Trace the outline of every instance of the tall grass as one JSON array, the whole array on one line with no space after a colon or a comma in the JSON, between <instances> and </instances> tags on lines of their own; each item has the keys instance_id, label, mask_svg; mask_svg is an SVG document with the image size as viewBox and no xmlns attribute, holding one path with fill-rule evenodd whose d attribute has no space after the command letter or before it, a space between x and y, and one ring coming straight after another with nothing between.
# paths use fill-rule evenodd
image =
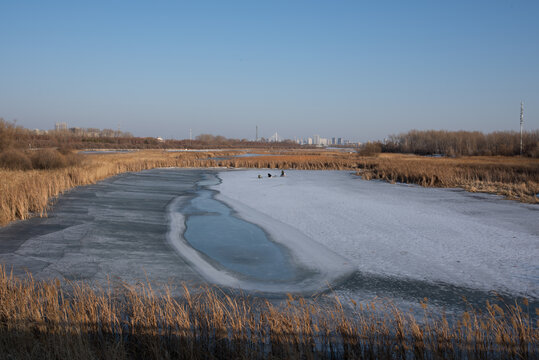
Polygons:
<instances>
[{"instance_id":1,"label":"tall grass","mask_svg":"<svg viewBox=\"0 0 539 360\"><path fill-rule=\"evenodd\" d=\"M53 169L22 171L0 170L0 226L18 219L25 219L31 216L44 216L52 198L68 190L78 186L91 184L109 177L126 172L135 172L158 167L181 167L200 166L198 158L206 157L207 154L192 153L179 156L155 151L149 151L142 153L115 155L97 155L87 156L85 161L66 167Z\"/></svg>"},{"instance_id":2,"label":"tall grass","mask_svg":"<svg viewBox=\"0 0 539 360\"><path fill-rule=\"evenodd\" d=\"M539 203L539 159L512 157L471 157L449 158L433 158L408 155L388 155L384 154L376 157L362 158L359 162L358 174L365 179L379 179L394 182L413 183L428 187L460 187L473 192L485 192L503 195L508 198L530 203Z\"/></svg>"},{"instance_id":3,"label":"tall grass","mask_svg":"<svg viewBox=\"0 0 539 360\"><path fill-rule=\"evenodd\" d=\"M240 168L258 168L281 169L316 170L341 170L354 169L357 165L357 160L355 155L347 154L331 153L327 154L323 153L313 154L295 154L291 155L285 153L278 155L273 155L269 154L264 156L254 157L236 158L224 160L209 160L208 166L220 166Z\"/></svg>"},{"instance_id":4,"label":"tall grass","mask_svg":"<svg viewBox=\"0 0 539 360\"><path fill-rule=\"evenodd\" d=\"M29 358L124 359L128 358L151 359L352 359L531 359L539 357L539 328L529 317L529 310L516 305L487 304L485 313L470 310L457 317L431 316L426 303L424 317L419 319L398 310L389 303L380 302L367 305L343 304L338 299L322 304L314 300L290 296L285 305L276 305L264 299L228 295L219 289L205 288L193 293L185 286L182 298L174 298L167 287L155 292L150 284L94 289L83 283L62 284L58 281L40 282L30 278L17 278L0 270L0 357L12 359Z\"/></svg>"}]
</instances>

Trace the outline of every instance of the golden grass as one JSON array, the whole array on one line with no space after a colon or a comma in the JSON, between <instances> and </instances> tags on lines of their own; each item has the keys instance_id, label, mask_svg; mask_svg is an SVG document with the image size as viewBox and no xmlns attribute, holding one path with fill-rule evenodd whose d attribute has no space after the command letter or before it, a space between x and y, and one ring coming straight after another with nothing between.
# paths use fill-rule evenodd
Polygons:
<instances>
[{"instance_id":1,"label":"golden grass","mask_svg":"<svg viewBox=\"0 0 539 360\"><path fill-rule=\"evenodd\" d=\"M284 152L279 155L274 155L270 154L261 156L253 157L236 158L224 160L209 160L209 166L219 166L241 168L258 168L281 169L318 170L341 170L354 169L357 165L357 158L355 154L323 153L314 154L310 153L306 154L291 154Z\"/></svg>"},{"instance_id":2,"label":"golden grass","mask_svg":"<svg viewBox=\"0 0 539 360\"><path fill-rule=\"evenodd\" d=\"M379 179L394 182L413 183L428 187L460 187L468 191L477 192L484 192L503 195L508 198L530 203L539 203L539 159L512 157L485 157L433 158L409 155L384 154L376 157L368 157L360 159L358 174L365 179Z\"/></svg>"},{"instance_id":3,"label":"golden grass","mask_svg":"<svg viewBox=\"0 0 539 360\"><path fill-rule=\"evenodd\" d=\"M225 157L238 153L233 151L219 152L182 152L178 153L149 150L123 154L88 155L81 164L59 169L22 171L0 170L0 226L19 219L25 219L31 216L44 216L51 200L58 195L74 187L93 183L124 172L134 172L161 167L226 167L316 170L355 170L366 179L381 179L393 182L415 183L424 186L447 187L461 187L469 191L480 191L499 194L524 202L535 203L539 202L535 194L539 193L539 159L507 157L430 158L407 155L383 154L376 157L359 157L354 153L332 152L311 150L305 151L275 151L280 155L268 154L261 156L216 160L211 157Z\"/></svg>"},{"instance_id":4,"label":"golden grass","mask_svg":"<svg viewBox=\"0 0 539 360\"><path fill-rule=\"evenodd\" d=\"M208 153L188 153L180 155L158 151L145 151L125 154L90 155L80 164L64 168L51 170L14 171L0 169L0 226L18 219L25 219L33 215L44 216L50 203L50 199L68 190L78 186L91 184L109 177L126 172L135 172L158 167L191 167L202 166L199 159L208 157Z\"/></svg>"},{"instance_id":5,"label":"golden grass","mask_svg":"<svg viewBox=\"0 0 539 360\"><path fill-rule=\"evenodd\" d=\"M150 359L358 359L416 359L433 358L456 359L533 359L539 356L539 331L528 315L529 309L514 305L488 304L484 313L470 309L458 317L432 316L426 304L424 318L417 319L386 302L371 303L365 306L353 303L342 305L338 298L323 305L316 300L290 296L285 305L275 305L266 300L241 296L230 296L218 289L208 288L192 293L185 286L183 298L173 298L167 288L161 289L159 296L148 283L136 286L110 287L95 290L83 283L62 284L58 281L39 282L32 279L14 277L0 269L0 358L18 359L22 358L123 359L129 358Z\"/></svg>"}]
</instances>

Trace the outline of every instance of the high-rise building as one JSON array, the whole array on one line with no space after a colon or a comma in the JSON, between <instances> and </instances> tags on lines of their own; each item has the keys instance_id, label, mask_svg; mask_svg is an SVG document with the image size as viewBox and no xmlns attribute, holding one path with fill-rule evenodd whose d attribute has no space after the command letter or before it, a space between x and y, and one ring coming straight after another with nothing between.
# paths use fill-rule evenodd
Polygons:
<instances>
[{"instance_id":1,"label":"high-rise building","mask_svg":"<svg viewBox=\"0 0 539 360\"><path fill-rule=\"evenodd\" d=\"M272 142L278 142L282 141L282 137L279 136L277 132L275 133L270 137L269 141Z\"/></svg>"},{"instance_id":2,"label":"high-rise building","mask_svg":"<svg viewBox=\"0 0 539 360\"><path fill-rule=\"evenodd\" d=\"M55 130L58 131L67 131L67 123L65 122L56 122L55 125Z\"/></svg>"}]
</instances>

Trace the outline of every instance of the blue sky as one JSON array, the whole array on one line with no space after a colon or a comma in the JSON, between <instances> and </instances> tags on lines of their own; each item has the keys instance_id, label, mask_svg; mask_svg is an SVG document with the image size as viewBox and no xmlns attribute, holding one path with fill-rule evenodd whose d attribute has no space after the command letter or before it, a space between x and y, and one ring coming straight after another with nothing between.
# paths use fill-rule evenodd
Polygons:
<instances>
[{"instance_id":1,"label":"blue sky","mask_svg":"<svg viewBox=\"0 0 539 360\"><path fill-rule=\"evenodd\" d=\"M539 1L191 1L0 1L0 116L31 128L49 129L59 120L73 127L121 128L136 135L187 138L191 127L194 134L209 133L239 138L254 138L256 124L262 137L276 132L288 138L318 135L364 141L413 129L479 130L487 132L499 130L518 130L519 103L524 100L526 128L539 129Z\"/></svg>"}]
</instances>

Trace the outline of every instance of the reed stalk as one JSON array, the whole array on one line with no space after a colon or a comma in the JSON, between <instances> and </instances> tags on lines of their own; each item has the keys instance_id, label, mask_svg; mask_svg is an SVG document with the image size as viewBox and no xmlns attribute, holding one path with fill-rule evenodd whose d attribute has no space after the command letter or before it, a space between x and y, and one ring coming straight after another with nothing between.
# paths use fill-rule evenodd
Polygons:
<instances>
[{"instance_id":1,"label":"reed stalk","mask_svg":"<svg viewBox=\"0 0 539 360\"><path fill-rule=\"evenodd\" d=\"M421 320L399 310L392 303L381 301L358 307L356 303L342 304L339 299L324 302L290 295L284 305L274 304L267 300L240 295L234 296L216 288L206 287L193 291L185 286L182 297L174 298L168 288L153 289L151 283L131 286L96 288L83 282L37 281L30 276L18 278L0 268L0 358L11 359L53 358L102 359L165 359L169 358L190 359L459 359L533 359L539 356L539 326L529 316L530 309L514 304L487 304L484 313L472 309L451 318L431 314L425 302L425 315Z\"/></svg>"}]
</instances>

